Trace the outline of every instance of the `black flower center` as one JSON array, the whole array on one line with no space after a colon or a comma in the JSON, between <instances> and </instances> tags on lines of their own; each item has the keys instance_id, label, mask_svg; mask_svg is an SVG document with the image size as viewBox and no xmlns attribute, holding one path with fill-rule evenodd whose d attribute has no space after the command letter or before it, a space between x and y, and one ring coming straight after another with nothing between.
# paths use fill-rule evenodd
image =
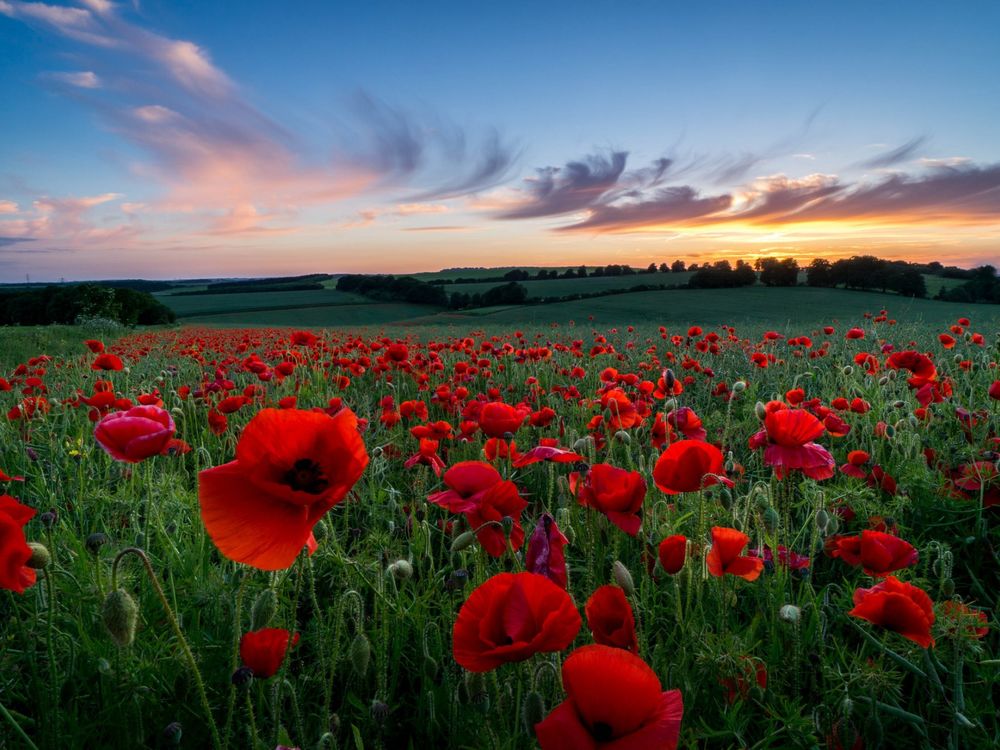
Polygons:
<instances>
[{"instance_id":1,"label":"black flower center","mask_svg":"<svg viewBox=\"0 0 1000 750\"><path fill-rule=\"evenodd\" d=\"M604 722L596 722L592 727L591 733L594 739L600 742L608 742L612 740L614 735L612 726Z\"/></svg>"},{"instance_id":2,"label":"black flower center","mask_svg":"<svg viewBox=\"0 0 1000 750\"><path fill-rule=\"evenodd\" d=\"M292 468L287 471L284 476L284 482L294 490L316 495L325 491L329 485L329 481L323 476L322 467L311 459L304 458L296 461Z\"/></svg>"}]
</instances>

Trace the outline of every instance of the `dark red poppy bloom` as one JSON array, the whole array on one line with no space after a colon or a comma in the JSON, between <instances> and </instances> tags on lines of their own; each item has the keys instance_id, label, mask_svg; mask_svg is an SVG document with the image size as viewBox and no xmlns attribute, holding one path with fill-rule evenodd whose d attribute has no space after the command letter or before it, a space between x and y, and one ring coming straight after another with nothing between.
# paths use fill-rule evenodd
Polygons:
<instances>
[{"instance_id":1,"label":"dark red poppy bloom","mask_svg":"<svg viewBox=\"0 0 1000 750\"><path fill-rule=\"evenodd\" d=\"M734 673L719 679L719 683L726 691L726 699L729 704L735 703L737 699L747 699L753 682L762 690L766 689L768 680L766 665L761 660L742 655L738 661Z\"/></svg>"},{"instance_id":2,"label":"dark red poppy bloom","mask_svg":"<svg viewBox=\"0 0 1000 750\"><path fill-rule=\"evenodd\" d=\"M498 471L488 463L477 461L467 461L455 464L444 473L443 481L450 489L428 495L427 500L452 512L464 514L482 546L491 556L501 557L507 549L508 542L502 525L503 519L509 517L514 521L510 532L510 547L515 551L523 545L525 535L519 519L527 503L520 495L515 484L508 480L504 480Z\"/></svg>"},{"instance_id":3,"label":"dark red poppy bloom","mask_svg":"<svg viewBox=\"0 0 1000 750\"><path fill-rule=\"evenodd\" d=\"M118 371L122 371L124 366L121 359L116 355L109 353L101 353L94 361L91 366L91 370Z\"/></svg>"},{"instance_id":4,"label":"dark red poppy bloom","mask_svg":"<svg viewBox=\"0 0 1000 750\"><path fill-rule=\"evenodd\" d=\"M232 560L266 570L284 569L291 565L299 553L312 539L312 530L319 518L343 499L360 477L368 463L368 456L353 412L344 408L332 417L322 412L275 409L263 409L247 424L236 447L236 460L201 472L199 476L199 497L202 518L207 532L222 554Z\"/></svg>"},{"instance_id":5,"label":"dark red poppy bloom","mask_svg":"<svg viewBox=\"0 0 1000 750\"><path fill-rule=\"evenodd\" d=\"M35 570L26 566L33 553L28 545L23 530L24 526L37 514L35 510L18 502L15 498L5 494L0 496L0 588L20 593L35 583L36 577Z\"/></svg>"},{"instance_id":6,"label":"dark red poppy bloom","mask_svg":"<svg viewBox=\"0 0 1000 750\"><path fill-rule=\"evenodd\" d=\"M288 630L275 628L266 628L245 633L240 640L240 657L243 664L251 669L255 677L263 679L269 678L278 672L288 650L290 634ZM297 632L291 640L293 648L298 642L300 637Z\"/></svg>"},{"instance_id":7,"label":"dark red poppy bloom","mask_svg":"<svg viewBox=\"0 0 1000 750\"><path fill-rule=\"evenodd\" d=\"M0 481L7 482L24 482L24 476L13 476L9 475L4 471L0 468Z\"/></svg>"},{"instance_id":8,"label":"dark red poppy bloom","mask_svg":"<svg viewBox=\"0 0 1000 750\"><path fill-rule=\"evenodd\" d=\"M947 622L946 631L949 635L954 637L962 635L978 639L985 637L989 631L988 623L989 619L985 611L972 608L961 602L954 600L948 600L941 606L941 614Z\"/></svg>"},{"instance_id":9,"label":"dark red poppy bloom","mask_svg":"<svg viewBox=\"0 0 1000 750\"><path fill-rule=\"evenodd\" d=\"M617 585L605 585L596 589L584 607L588 626L596 643L623 649L638 654L638 644L636 635L634 614L623 590Z\"/></svg>"},{"instance_id":10,"label":"dark red poppy bloom","mask_svg":"<svg viewBox=\"0 0 1000 750\"><path fill-rule=\"evenodd\" d=\"M853 597L854 607L848 614L895 632L925 648L935 644L930 630L935 620L932 601L926 592L911 584L903 582L890 575L883 581L868 589L860 588L856 589Z\"/></svg>"},{"instance_id":11,"label":"dark red poppy bloom","mask_svg":"<svg viewBox=\"0 0 1000 750\"><path fill-rule=\"evenodd\" d=\"M554 439L548 444L544 438L539 445L525 452L515 459L512 464L514 468L520 468L537 462L546 461L557 463L571 463L583 460L583 456L570 450L558 446Z\"/></svg>"},{"instance_id":12,"label":"dark red poppy bloom","mask_svg":"<svg viewBox=\"0 0 1000 750\"><path fill-rule=\"evenodd\" d=\"M481 429L487 437L496 438L503 438L506 433L512 434L517 432L527 415L504 402L490 402L483 405L479 413L478 421Z\"/></svg>"},{"instance_id":13,"label":"dark red poppy bloom","mask_svg":"<svg viewBox=\"0 0 1000 750\"><path fill-rule=\"evenodd\" d=\"M679 690L664 691L657 675L641 658L627 651L602 645L588 645L575 650L562 665L562 676L567 698L541 722L534 726L541 750L674 750L677 746L683 713L683 700Z\"/></svg>"},{"instance_id":14,"label":"dark red poppy bloom","mask_svg":"<svg viewBox=\"0 0 1000 750\"><path fill-rule=\"evenodd\" d=\"M453 655L458 664L472 672L488 672L505 663L522 661L537 653L563 650L572 643L582 623L581 617L568 593L545 576L525 572L521 573L503 573L495 575L475 589L460 609L453 630Z\"/></svg>"},{"instance_id":15,"label":"dark red poppy bloom","mask_svg":"<svg viewBox=\"0 0 1000 750\"><path fill-rule=\"evenodd\" d=\"M764 462L774 468L776 476L781 479L791 470L798 469L808 477L818 480L828 479L833 476L835 465L834 459L827 449L813 441L825 432L824 424L812 414L802 409L782 408L767 412L764 422L764 429L755 434L750 440L750 446L753 450L764 446Z\"/></svg>"},{"instance_id":16,"label":"dark red poppy bloom","mask_svg":"<svg viewBox=\"0 0 1000 750\"><path fill-rule=\"evenodd\" d=\"M567 568L563 548L569 541L559 529L553 517L546 512L539 519L527 545L525 567L527 571L545 576L563 588L567 589L568 581Z\"/></svg>"},{"instance_id":17,"label":"dark red poppy bloom","mask_svg":"<svg viewBox=\"0 0 1000 750\"><path fill-rule=\"evenodd\" d=\"M670 536L661 541L658 548L658 557L662 567L665 572L671 575L677 574L682 568L685 562L687 551L687 538L683 535L678 534Z\"/></svg>"},{"instance_id":18,"label":"dark red poppy bloom","mask_svg":"<svg viewBox=\"0 0 1000 750\"><path fill-rule=\"evenodd\" d=\"M653 471L654 482L661 491L670 495L686 492L695 492L707 487L721 483L732 486L733 482L725 477L724 459L720 450L712 444L696 440L682 440L672 444L658 458Z\"/></svg>"},{"instance_id":19,"label":"dark red poppy bloom","mask_svg":"<svg viewBox=\"0 0 1000 750\"><path fill-rule=\"evenodd\" d=\"M611 522L630 535L635 536L641 525L642 508L646 493L646 483L638 471L631 472L606 464L594 464L582 478L578 472L571 473L569 478L570 488L581 505L595 509L605 514Z\"/></svg>"},{"instance_id":20,"label":"dark red poppy bloom","mask_svg":"<svg viewBox=\"0 0 1000 750\"><path fill-rule=\"evenodd\" d=\"M443 460L438 453L439 441L423 438L419 442L419 451L404 462L404 468L411 468L418 464L423 464L431 467L436 476L440 476L445 464Z\"/></svg>"},{"instance_id":21,"label":"dark red poppy bloom","mask_svg":"<svg viewBox=\"0 0 1000 750\"><path fill-rule=\"evenodd\" d=\"M742 555L743 550L749 542L749 536L735 529L723 527L713 527L711 531L712 545L706 559L708 570L713 576L721 577L726 574L731 574L752 581L759 577L765 562L760 558Z\"/></svg>"},{"instance_id":22,"label":"dark red poppy bloom","mask_svg":"<svg viewBox=\"0 0 1000 750\"><path fill-rule=\"evenodd\" d=\"M1000 400L1000 380L996 380L990 385L988 389L988 393L989 397L995 400Z\"/></svg>"},{"instance_id":23,"label":"dark red poppy bloom","mask_svg":"<svg viewBox=\"0 0 1000 750\"><path fill-rule=\"evenodd\" d=\"M706 439L707 433L703 426L702 421L698 415L689 407L681 407L668 413L666 419L668 424L684 435L687 439L702 441Z\"/></svg>"},{"instance_id":24,"label":"dark red poppy bloom","mask_svg":"<svg viewBox=\"0 0 1000 750\"><path fill-rule=\"evenodd\" d=\"M866 574L876 577L883 577L894 571L914 565L918 560L918 552L911 544L891 534L875 531L865 530L857 537L837 537L829 550L830 557L838 557L848 564L854 566L861 565Z\"/></svg>"},{"instance_id":25,"label":"dark red poppy bloom","mask_svg":"<svg viewBox=\"0 0 1000 750\"><path fill-rule=\"evenodd\" d=\"M160 454L167 446L175 433L175 425L169 412L157 406L134 406L126 411L109 413L98 422L94 431L95 439L108 454L116 460L129 463L137 463L149 457Z\"/></svg>"},{"instance_id":26,"label":"dark red poppy bloom","mask_svg":"<svg viewBox=\"0 0 1000 750\"><path fill-rule=\"evenodd\" d=\"M937 380L937 370L932 360L924 354L912 350L892 353L885 363L889 368L909 370L912 375L907 381L911 388L918 389Z\"/></svg>"},{"instance_id":27,"label":"dark red poppy bloom","mask_svg":"<svg viewBox=\"0 0 1000 750\"><path fill-rule=\"evenodd\" d=\"M85 346L93 353L98 354L104 352L104 344L99 340L89 339L84 341Z\"/></svg>"}]
</instances>

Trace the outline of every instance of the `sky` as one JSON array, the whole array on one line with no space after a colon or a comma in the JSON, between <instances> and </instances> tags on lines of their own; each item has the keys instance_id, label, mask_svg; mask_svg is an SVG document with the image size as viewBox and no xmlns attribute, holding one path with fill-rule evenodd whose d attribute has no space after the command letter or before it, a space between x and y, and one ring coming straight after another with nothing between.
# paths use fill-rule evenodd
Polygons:
<instances>
[{"instance_id":1,"label":"sky","mask_svg":"<svg viewBox=\"0 0 1000 750\"><path fill-rule=\"evenodd\" d=\"M65 3L0 1L0 281L117 278L194 278L353 272L413 272L453 267L672 262L765 257L832 258L861 253L966 266L1000 261L1000 2L862 2L675 2L644 0L505 2L218 2L214 0L81 0Z\"/></svg>"}]
</instances>

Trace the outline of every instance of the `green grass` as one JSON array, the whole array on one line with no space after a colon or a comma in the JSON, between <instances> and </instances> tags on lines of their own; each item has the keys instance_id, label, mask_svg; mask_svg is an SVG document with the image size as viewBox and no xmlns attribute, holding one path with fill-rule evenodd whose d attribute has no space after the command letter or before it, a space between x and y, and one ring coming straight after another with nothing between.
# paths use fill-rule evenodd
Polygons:
<instances>
[{"instance_id":1,"label":"green grass","mask_svg":"<svg viewBox=\"0 0 1000 750\"><path fill-rule=\"evenodd\" d=\"M582 279L554 279L519 281L527 290L529 299L544 297L559 296L581 293L585 294L605 291L613 289L627 289L642 285L685 285L693 274L685 273L673 273L639 274L624 276L590 277ZM447 292L481 293L504 282L484 282L476 284L467 283L450 285L443 287Z\"/></svg>"},{"instance_id":2,"label":"green grass","mask_svg":"<svg viewBox=\"0 0 1000 750\"><path fill-rule=\"evenodd\" d=\"M435 314L438 308L405 303L385 303L369 302L365 304L340 304L324 306L298 307L260 311L238 311L207 315L199 315L182 319L183 323L225 326L285 326L334 327L353 328L359 326L378 325L417 318Z\"/></svg>"},{"instance_id":3,"label":"green grass","mask_svg":"<svg viewBox=\"0 0 1000 750\"><path fill-rule=\"evenodd\" d=\"M253 311L273 311L291 308L308 308L325 306L366 304L371 301L359 295L329 289L288 291L211 294L186 296L166 295L160 297L161 301L172 309L180 318Z\"/></svg>"}]
</instances>

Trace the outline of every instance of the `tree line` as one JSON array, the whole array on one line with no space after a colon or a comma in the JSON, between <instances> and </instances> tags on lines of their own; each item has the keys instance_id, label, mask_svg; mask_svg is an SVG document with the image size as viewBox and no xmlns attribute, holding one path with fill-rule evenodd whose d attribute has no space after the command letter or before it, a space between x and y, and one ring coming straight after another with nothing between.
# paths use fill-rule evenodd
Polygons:
<instances>
[{"instance_id":1,"label":"tree line","mask_svg":"<svg viewBox=\"0 0 1000 750\"><path fill-rule=\"evenodd\" d=\"M73 324L82 319L99 318L116 321L125 325L151 325L173 323L176 319L173 311L148 293L125 287L115 287L90 283L45 286L14 290L0 290L0 325L28 325Z\"/></svg>"}]
</instances>

